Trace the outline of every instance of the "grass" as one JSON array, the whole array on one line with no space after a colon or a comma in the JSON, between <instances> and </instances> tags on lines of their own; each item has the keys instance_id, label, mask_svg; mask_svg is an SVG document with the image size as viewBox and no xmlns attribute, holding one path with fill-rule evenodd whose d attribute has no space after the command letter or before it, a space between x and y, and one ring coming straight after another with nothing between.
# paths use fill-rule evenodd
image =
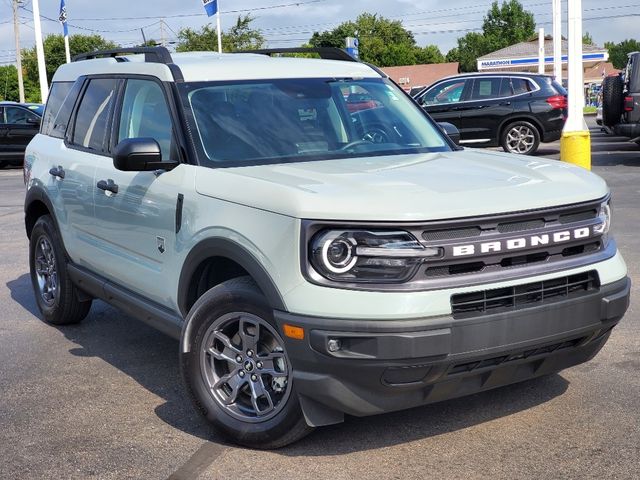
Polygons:
<instances>
[{"instance_id":1,"label":"grass","mask_svg":"<svg viewBox=\"0 0 640 480\"><path fill-rule=\"evenodd\" d=\"M585 106L584 109L584 114L593 114L597 113L597 107L593 106Z\"/></svg>"}]
</instances>

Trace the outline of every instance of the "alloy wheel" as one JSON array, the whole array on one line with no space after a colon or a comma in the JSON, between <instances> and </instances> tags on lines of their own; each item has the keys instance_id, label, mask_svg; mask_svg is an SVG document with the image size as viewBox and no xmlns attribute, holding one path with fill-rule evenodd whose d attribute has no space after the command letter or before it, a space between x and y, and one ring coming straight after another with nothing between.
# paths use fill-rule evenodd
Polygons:
<instances>
[{"instance_id":1,"label":"alloy wheel","mask_svg":"<svg viewBox=\"0 0 640 480\"><path fill-rule=\"evenodd\" d=\"M530 127L523 125L518 125L513 127L508 131L506 139L506 144L508 151L512 153L525 154L532 150L535 144L536 139L535 134Z\"/></svg>"},{"instance_id":2,"label":"alloy wheel","mask_svg":"<svg viewBox=\"0 0 640 480\"><path fill-rule=\"evenodd\" d=\"M200 353L201 371L210 394L226 413L239 420L252 423L265 421L273 417L284 407L291 392L291 369L289 360L284 350L282 338L270 324L258 316L245 312L233 312L225 315L212 324L204 335Z\"/></svg>"}]
</instances>

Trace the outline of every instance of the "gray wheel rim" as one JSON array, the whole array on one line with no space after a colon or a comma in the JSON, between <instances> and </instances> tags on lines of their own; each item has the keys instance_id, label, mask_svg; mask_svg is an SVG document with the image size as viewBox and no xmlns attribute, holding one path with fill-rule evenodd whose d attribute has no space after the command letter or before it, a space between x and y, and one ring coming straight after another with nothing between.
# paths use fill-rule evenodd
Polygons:
<instances>
[{"instance_id":1,"label":"gray wheel rim","mask_svg":"<svg viewBox=\"0 0 640 480\"><path fill-rule=\"evenodd\" d=\"M284 350L284 345L280 336L270 324L258 316L244 312L234 312L222 316L209 327L203 338L200 353L201 373L209 392L218 405L227 413L233 417L244 422L256 423L268 420L280 412L288 400L291 389L290 375L291 371L290 362Z\"/></svg>"},{"instance_id":2,"label":"gray wheel rim","mask_svg":"<svg viewBox=\"0 0 640 480\"><path fill-rule=\"evenodd\" d=\"M509 129L507 133L506 142L507 150L512 153L525 154L531 151L535 143L535 135L533 131L530 127L523 125L518 125Z\"/></svg>"},{"instance_id":3,"label":"gray wheel rim","mask_svg":"<svg viewBox=\"0 0 640 480\"><path fill-rule=\"evenodd\" d=\"M39 293L44 303L50 307L54 305L58 297L59 289L58 279L56 267L56 260L54 251L50 241L46 236L42 236L37 240L35 252L35 270Z\"/></svg>"}]
</instances>

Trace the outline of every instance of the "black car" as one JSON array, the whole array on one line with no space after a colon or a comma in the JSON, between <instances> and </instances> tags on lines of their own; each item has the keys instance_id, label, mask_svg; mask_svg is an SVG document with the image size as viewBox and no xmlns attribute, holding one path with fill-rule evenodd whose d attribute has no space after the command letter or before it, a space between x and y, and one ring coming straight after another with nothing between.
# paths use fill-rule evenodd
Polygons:
<instances>
[{"instance_id":1,"label":"black car","mask_svg":"<svg viewBox=\"0 0 640 480\"><path fill-rule=\"evenodd\" d=\"M39 104L21 104L10 102L0 102L0 168L10 165L23 165L25 149L33 137L39 132L44 106Z\"/></svg>"},{"instance_id":2,"label":"black car","mask_svg":"<svg viewBox=\"0 0 640 480\"><path fill-rule=\"evenodd\" d=\"M437 122L450 122L460 130L461 144L477 147L502 146L506 152L524 154L533 154L538 148L540 142L551 142L559 139L567 116L567 91L550 76L538 74L514 73L478 74L480 73L459 75L443 79L426 88L414 97Z\"/></svg>"}]
</instances>

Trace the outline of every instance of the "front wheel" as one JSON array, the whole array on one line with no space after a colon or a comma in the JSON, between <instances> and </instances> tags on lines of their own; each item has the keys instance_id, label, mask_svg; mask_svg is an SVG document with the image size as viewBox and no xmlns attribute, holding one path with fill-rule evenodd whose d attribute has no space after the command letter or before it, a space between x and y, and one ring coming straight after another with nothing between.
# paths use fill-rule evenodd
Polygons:
<instances>
[{"instance_id":1,"label":"front wheel","mask_svg":"<svg viewBox=\"0 0 640 480\"><path fill-rule=\"evenodd\" d=\"M212 424L237 443L254 448L265 449L279 448L300 439L311 431L304 419L293 384L292 369L283 340L274 325L272 315L265 299L253 281L248 276L227 281L209 290L196 302L187 317L192 333L188 352L181 355L181 371L188 390L197 408Z\"/></svg>"},{"instance_id":2,"label":"front wheel","mask_svg":"<svg viewBox=\"0 0 640 480\"><path fill-rule=\"evenodd\" d=\"M531 155L536 152L540 143L540 135L537 128L531 123L524 121L518 121L508 125L503 131L501 140L501 144L505 152L526 155Z\"/></svg>"}]
</instances>

